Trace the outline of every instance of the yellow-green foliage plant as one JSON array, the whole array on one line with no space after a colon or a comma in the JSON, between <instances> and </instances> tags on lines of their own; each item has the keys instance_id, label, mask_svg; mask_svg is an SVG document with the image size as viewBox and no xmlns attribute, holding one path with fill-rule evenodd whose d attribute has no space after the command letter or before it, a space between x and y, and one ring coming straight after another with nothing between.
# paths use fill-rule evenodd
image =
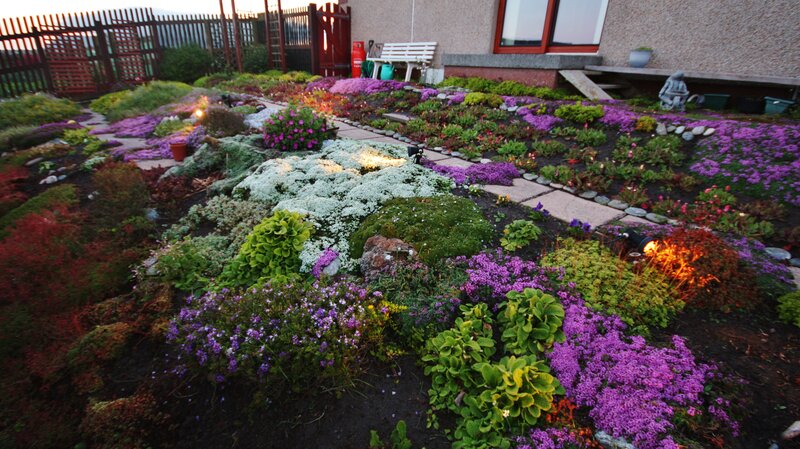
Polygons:
<instances>
[{"instance_id":1,"label":"yellow-green foliage plant","mask_svg":"<svg viewBox=\"0 0 800 449\"><path fill-rule=\"evenodd\" d=\"M629 263L612 254L610 250L596 241L576 241L572 239L559 240L559 249L542 257L541 265L547 267L563 267L565 271L564 282L574 282L588 305L594 309L618 315L627 324L633 327L633 331L642 334L648 334L648 326L666 327L673 316L684 308L684 302L678 298L672 285L667 278L653 267L645 266L635 272Z\"/></svg>"}]
</instances>

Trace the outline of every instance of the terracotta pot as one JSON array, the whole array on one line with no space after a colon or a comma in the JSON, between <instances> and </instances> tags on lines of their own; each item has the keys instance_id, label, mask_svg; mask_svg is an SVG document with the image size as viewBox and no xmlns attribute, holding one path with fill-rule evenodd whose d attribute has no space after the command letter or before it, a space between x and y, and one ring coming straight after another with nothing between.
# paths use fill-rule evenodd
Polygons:
<instances>
[{"instance_id":1,"label":"terracotta pot","mask_svg":"<svg viewBox=\"0 0 800 449\"><path fill-rule=\"evenodd\" d=\"M170 143L170 149L172 153L174 161L180 162L184 160L187 155L187 144L184 142L179 142L177 143Z\"/></svg>"}]
</instances>

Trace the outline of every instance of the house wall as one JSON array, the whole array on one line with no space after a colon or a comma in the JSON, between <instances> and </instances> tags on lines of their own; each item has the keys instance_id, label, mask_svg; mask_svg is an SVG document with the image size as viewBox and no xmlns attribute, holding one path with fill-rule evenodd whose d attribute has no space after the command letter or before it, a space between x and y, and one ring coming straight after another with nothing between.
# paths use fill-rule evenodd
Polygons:
<instances>
[{"instance_id":1,"label":"house wall","mask_svg":"<svg viewBox=\"0 0 800 449\"><path fill-rule=\"evenodd\" d=\"M371 38L377 42L438 42L433 64L434 67L441 67L441 58L443 53L469 54L488 54L492 53L497 11L499 0L349 0L344 3L340 0L340 5L352 7L352 17L351 40L368 42Z\"/></svg>"},{"instance_id":2,"label":"house wall","mask_svg":"<svg viewBox=\"0 0 800 449\"><path fill-rule=\"evenodd\" d=\"M637 0L609 0L599 51L605 66L627 66L629 50L642 46L653 47L654 55L647 67L752 75L800 77L800 3L796 0L673 0L644 1Z\"/></svg>"},{"instance_id":3,"label":"house wall","mask_svg":"<svg viewBox=\"0 0 800 449\"><path fill-rule=\"evenodd\" d=\"M640 46L654 47L654 57L647 67L753 75L800 77L800 2L796 0L609 0L599 51L603 65L626 66L630 50ZM439 43L434 60L434 67L442 67L442 54L492 55L499 0L340 0L341 5L352 7L352 40L384 42L435 41ZM532 60L538 55L528 55Z\"/></svg>"}]
</instances>

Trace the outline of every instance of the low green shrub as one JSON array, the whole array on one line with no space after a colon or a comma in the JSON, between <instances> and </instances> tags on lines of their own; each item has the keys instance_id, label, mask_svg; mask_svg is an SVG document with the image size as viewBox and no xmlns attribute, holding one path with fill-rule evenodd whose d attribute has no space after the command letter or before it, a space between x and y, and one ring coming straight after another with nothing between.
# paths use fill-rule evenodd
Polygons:
<instances>
[{"instance_id":1,"label":"low green shrub","mask_svg":"<svg viewBox=\"0 0 800 449\"><path fill-rule=\"evenodd\" d=\"M0 131L0 151L4 151L9 150L17 146L16 142L22 140L36 129L36 126L26 125L22 125L18 126L13 126Z\"/></svg>"},{"instance_id":2,"label":"low green shrub","mask_svg":"<svg viewBox=\"0 0 800 449\"><path fill-rule=\"evenodd\" d=\"M244 48L243 53L242 65L245 72L256 73L261 73L266 72L269 68L269 60L266 46L262 45L252 45Z\"/></svg>"},{"instance_id":3,"label":"low green shrub","mask_svg":"<svg viewBox=\"0 0 800 449\"><path fill-rule=\"evenodd\" d=\"M580 101L573 104L561 105L555 110L555 115L560 118L567 121L579 124L591 123L603 117L604 113L603 107L599 105L593 106L584 106Z\"/></svg>"},{"instance_id":4,"label":"low green shrub","mask_svg":"<svg viewBox=\"0 0 800 449\"><path fill-rule=\"evenodd\" d=\"M539 172L540 175L552 181L555 181L562 184L566 184L576 176L575 171L570 166L564 165L555 166L551 165L548 165L541 168Z\"/></svg>"},{"instance_id":5,"label":"low green shrub","mask_svg":"<svg viewBox=\"0 0 800 449\"><path fill-rule=\"evenodd\" d=\"M657 122L655 118L648 116L641 116L637 118L635 125L635 130L642 132L649 133L653 132L656 128Z\"/></svg>"},{"instance_id":6,"label":"low green shrub","mask_svg":"<svg viewBox=\"0 0 800 449\"><path fill-rule=\"evenodd\" d=\"M211 280L221 274L225 266L235 255L235 250L231 251L230 239L226 236L212 234L202 237L188 238L168 247L159 257L155 266L161 278L177 288L186 291L196 291L205 288Z\"/></svg>"},{"instance_id":7,"label":"low green shrub","mask_svg":"<svg viewBox=\"0 0 800 449\"><path fill-rule=\"evenodd\" d=\"M190 93L192 89L189 85L180 82L160 81L154 81L138 87L132 91L125 91L108 94L92 102L89 107L96 111L106 115L110 121L116 121L121 119L145 114L155 110L159 107L176 101Z\"/></svg>"},{"instance_id":8,"label":"low green shrub","mask_svg":"<svg viewBox=\"0 0 800 449\"><path fill-rule=\"evenodd\" d=\"M407 427L404 420L399 420L396 425L394 430L390 433L389 440L390 444L388 445L382 442L377 431L373 430L370 431L370 436L369 449L412 449L412 444L410 440L407 436Z\"/></svg>"},{"instance_id":9,"label":"low green shrub","mask_svg":"<svg viewBox=\"0 0 800 449\"><path fill-rule=\"evenodd\" d=\"M355 259L362 255L364 244L369 237L379 234L391 238L398 238L415 247L421 259L427 263L433 263L448 257L475 254L492 238L492 227L485 219L476 205L469 199L449 195L421 198L397 198L386 203L382 209L368 217L350 239L351 253Z\"/></svg>"},{"instance_id":10,"label":"low green shrub","mask_svg":"<svg viewBox=\"0 0 800 449\"><path fill-rule=\"evenodd\" d=\"M607 136L603 131L594 129L584 129L578 131L575 136L575 139L578 144L584 147L592 147L599 146L607 142Z\"/></svg>"},{"instance_id":11,"label":"low green shrub","mask_svg":"<svg viewBox=\"0 0 800 449\"><path fill-rule=\"evenodd\" d=\"M500 241L501 246L508 251L515 251L528 245L530 242L538 240L542 231L536 224L531 221L525 220L516 220L507 225L503 231L503 236Z\"/></svg>"},{"instance_id":12,"label":"low green shrub","mask_svg":"<svg viewBox=\"0 0 800 449\"><path fill-rule=\"evenodd\" d=\"M794 291L778 298L778 305L777 309L779 314L780 319L790 324L800 327L800 291Z\"/></svg>"},{"instance_id":13,"label":"low green shrub","mask_svg":"<svg viewBox=\"0 0 800 449\"><path fill-rule=\"evenodd\" d=\"M335 138L337 132L330 127L324 117L315 113L312 109L306 107L298 108L290 106L267 119L264 125L264 136L267 147L276 149L280 151L301 151L305 150L318 151L325 140Z\"/></svg>"},{"instance_id":14,"label":"low green shrub","mask_svg":"<svg viewBox=\"0 0 800 449\"><path fill-rule=\"evenodd\" d=\"M463 104L466 105L484 105L492 108L496 108L503 104L503 99L499 95L493 94L484 93L476 92L471 92L465 96Z\"/></svg>"},{"instance_id":15,"label":"low green shrub","mask_svg":"<svg viewBox=\"0 0 800 449\"><path fill-rule=\"evenodd\" d=\"M105 226L116 227L130 217L142 216L143 212L149 201L149 192L146 184L138 167L132 163L123 163L109 162L92 174L92 180L98 193L97 197L94 201L94 219L99 223Z\"/></svg>"},{"instance_id":16,"label":"low green shrub","mask_svg":"<svg viewBox=\"0 0 800 449\"><path fill-rule=\"evenodd\" d=\"M193 84L195 87L206 88L214 88L219 84L226 81L230 81L234 77L234 73L230 72L219 72L203 76L197 79Z\"/></svg>"},{"instance_id":17,"label":"low green shrub","mask_svg":"<svg viewBox=\"0 0 800 449\"><path fill-rule=\"evenodd\" d=\"M299 255L306 240L310 237L314 227L305 221L301 214L277 210L253 229L237 255L225 268L221 277L221 285L246 287L259 283L264 283L276 279L286 279L299 273L300 265Z\"/></svg>"},{"instance_id":18,"label":"low green shrub","mask_svg":"<svg viewBox=\"0 0 800 449\"><path fill-rule=\"evenodd\" d=\"M195 81L203 75L207 74L214 61L212 56L207 50L195 45L190 45L177 48L168 48L164 50L159 69L159 77L164 80L177 81L189 84Z\"/></svg>"},{"instance_id":19,"label":"low green shrub","mask_svg":"<svg viewBox=\"0 0 800 449\"><path fill-rule=\"evenodd\" d=\"M8 234L8 228L25 216L33 213L37 213L53 209L57 206L64 206L69 207L78 203L77 188L71 184L64 184L50 188L39 194L29 199L24 203L8 212L0 218L0 238L5 238Z\"/></svg>"},{"instance_id":20,"label":"low green shrub","mask_svg":"<svg viewBox=\"0 0 800 449\"><path fill-rule=\"evenodd\" d=\"M89 157L103 148L105 144L104 141L93 135L89 134L89 129L85 128L78 129L71 129L65 130L62 137L64 141L73 146L79 146L83 148L82 153L85 156Z\"/></svg>"},{"instance_id":21,"label":"low green shrub","mask_svg":"<svg viewBox=\"0 0 800 449\"><path fill-rule=\"evenodd\" d=\"M543 157L550 157L565 153L567 149L566 145L561 142L554 140L543 140L541 141L537 141L532 143L531 147L533 152L538 156Z\"/></svg>"},{"instance_id":22,"label":"low green shrub","mask_svg":"<svg viewBox=\"0 0 800 449\"><path fill-rule=\"evenodd\" d=\"M647 326L666 327L672 317L684 307L683 301L677 299L677 293L665 276L651 266L645 266L636 271L627 263L614 255L597 241L578 241L568 239L559 241L560 247L555 251L544 256L540 264L544 266L565 268L565 281L574 282L588 305L594 309L617 315L626 323L632 326L634 331L643 334L648 332Z\"/></svg>"},{"instance_id":23,"label":"low green shrub","mask_svg":"<svg viewBox=\"0 0 800 449\"><path fill-rule=\"evenodd\" d=\"M231 110L224 106L214 105L209 106L201 121L202 125L206 128L206 133L211 136L216 137L227 137L239 134L246 130L243 114Z\"/></svg>"},{"instance_id":24,"label":"low green shrub","mask_svg":"<svg viewBox=\"0 0 800 449\"><path fill-rule=\"evenodd\" d=\"M189 210L177 223L164 232L163 237L165 241L175 243L197 232L203 223L213 225L213 233L227 237L235 252L242 246L251 230L271 214L271 206L260 202L237 199L224 195L216 195L205 204L194 205Z\"/></svg>"},{"instance_id":25,"label":"low green shrub","mask_svg":"<svg viewBox=\"0 0 800 449\"><path fill-rule=\"evenodd\" d=\"M153 132L154 135L160 137L165 137L180 131L191 131L192 125L184 122L176 117L163 119L156 127Z\"/></svg>"},{"instance_id":26,"label":"low green shrub","mask_svg":"<svg viewBox=\"0 0 800 449\"><path fill-rule=\"evenodd\" d=\"M521 156L527 153L528 150L525 142L517 141L513 140L506 142L498 148L497 152L502 155Z\"/></svg>"},{"instance_id":27,"label":"low green shrub","mask_svg":"<svg viewBox=\"0 0 800 449\"><path fill-rule=\"evenodd\" d=\"M439 84L438 87L460 87L465 88L473 92L491 92L492 88L498 84L496 81L490 80L484 78L476 77L463 78L459 77L448 77Z\"/></svg>"},{"instance_id":28,"label":"low green shrub","mask_svg":"<svg viewBox=\"0 0 800 449\"><path fill-rule=\"evenodd\" d=\"M527 85L511 80L507 80L499 83L492 88L491 92L498 95L513 96L525 96L532 95L532 93L535 89Z\"/></svg>"},{"instance_id":29,"label":"low green shrub","mask_svg":"<svg viewBox=\"0 0 800 449\"><path fill-rule=\"evenodd\" d=\"M421 114L425 112L432 111L437 111L441 110L444 106L443 102L436 99L430 99L419 103L411 109L411 112L415 114Z\"/></svg>"},{"instance_id":30,"label":"low green shrub","mask_svg":"<svg viewBox=\"0 0 800 449\"><path fill-rule=\"evenodd\" d=\"M0 102L0 130L14 126L37 125L65 120L80 114L82 108L76 103L66 99L58 99L42 94L26 94L16 99Z\"/></svg>"}]
</instances>

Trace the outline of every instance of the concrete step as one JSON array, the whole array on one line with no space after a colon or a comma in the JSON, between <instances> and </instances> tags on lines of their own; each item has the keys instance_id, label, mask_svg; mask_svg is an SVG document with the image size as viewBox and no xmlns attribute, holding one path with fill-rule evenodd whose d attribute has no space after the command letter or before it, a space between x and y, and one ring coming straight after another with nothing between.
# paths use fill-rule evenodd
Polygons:
<instances>
[{"instance_id":1,"label":"concrete step","mask_svg":"<svg viewBox=\"0 0 800 449\"><path fill-rule=\"evenodd\" d=\"M597 86L602 89L605 90L612 90L625 88L627 86L620 84L610 84L598 83Z\"/></svg>"},{"instance_id":2,"label":"concrete step","mask_svg":"<svg viewBox=\"0 0 800 449\"><path fill-rule=\"evenodd\" d=\"M602 75L602 72L590 70L583 70L583 73L588 76L597 76Z\"/></svg>"}]
</instances>

